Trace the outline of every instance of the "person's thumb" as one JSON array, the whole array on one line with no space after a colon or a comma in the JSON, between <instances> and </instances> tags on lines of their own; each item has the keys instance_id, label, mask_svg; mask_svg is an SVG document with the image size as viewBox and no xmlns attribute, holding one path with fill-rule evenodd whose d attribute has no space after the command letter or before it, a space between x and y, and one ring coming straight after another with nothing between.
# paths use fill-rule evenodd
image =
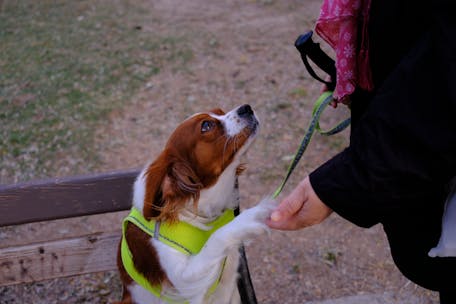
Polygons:
<instances>
[{"instance_id":1,"label":"person's thumb","mask_svg":"<svg viewBox=\"0 0 456 304\"><path fill-rule=\"evenodd\" d=\"M306 198L306 189L309 182L308 177L307 177L298 184L288 196L283 199L279 205L271 214L270 218L271 222L278 222L286 220L290 218L294 215L299 212L303 205Z\"/></svg>"},{"instance_id":2,"label":"person's thumb","mask_svg":"<svg viewBox=\"0 0 456 304\"><path fill-rule=\"evenodd\" d=\"M277 222L290 217L297 213L301 208L302 206L302 197L300 197L294 192L293 192L279 204L279 206L272 212L271 216L271 220Z\"/></svg>"}]
</instances>

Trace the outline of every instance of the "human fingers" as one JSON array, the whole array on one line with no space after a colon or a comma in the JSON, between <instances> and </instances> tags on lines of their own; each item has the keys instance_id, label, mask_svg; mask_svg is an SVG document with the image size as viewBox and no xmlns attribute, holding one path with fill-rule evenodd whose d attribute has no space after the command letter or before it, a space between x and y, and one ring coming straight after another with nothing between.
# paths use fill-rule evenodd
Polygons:
<instances>
[{"instance_id":1,"label":"human fingers","mask_svg":"<svg viewBox=\"0 0 456 304\"><path fill-rule=\"evenodd\" d=\"M302 207L304 203L306 195L305 194L305 188L302 181L289 195L282 200L277 208L272 212L271 216L271 220L277 222L288 219L298 212Z\"/></svg>"},{"instance_id":2,"label":"human fingers","mask_svg":"<svg viewBox=\"0 0 456 304\"><path fill-rule=\"evenodd\" d=\"M271 228L281 230L296 230L315 225L320 223L326 219L332 212L332 210L319 200L308 199L303 205L301 209L296 213L289 217L280 219L277 221L270 219L265 223Z\"/></svg>"},{"instance_id":3,"label":"human fingers","mask_svg":"<svg viewBox=\"0 0 456 304\"><path fill-rule=\"evenodd\" d=\"M309 199L300 211L297 217L300 219L296 221L298 221L300 229L301 228L312 226L318 224L322 222L332 213L332 209L331 209L326 205L315 195L315 198L309 193Z\"/></svg>"},{"instance_id":4,"label":"human fingers","mask_svg":"<svg viewBox=\"0 0 456 304\"><path fill-rule=\"evenodd\" d=\"M277 221L274 221L270 219L266 220L266 224L269 228L279 230L297 230L301 228L300 219L297 215L296 215L291 216L291 217Z\"/></svg>"},{"instance_id":5,"label":"human fingers","mask_svg":"<svg viewBox=\"0 0 456 304\"><path fill-rule=\"evenodd\" d=\"M284 198L277 208L272 212L270 218L265 222L270 228L282 230L295 230L299 228L297 215L305 202L306 198L304 183L302 181L288 196Z\"/></svg>"},{"instance_id":6,"label":"human fingers","mask_svg":"<svg viewBox=\"0 0 456 304\"><path fill-rule=\"evenodd\" d=\"M271 215L271 217L266 223L270 228L282 230L295 230L314 225L320 223L328 217L333 212L327 205L322 202L316 194L310 182L309 178L305 178L300 184L288 197L284 199L285 206L289 200L291 201L295 200L302 202L299 208L296 212L288 213L288 216L283 216L287 214L279 214L282 216L275 216Z\"/></svg>"}]
</instances>

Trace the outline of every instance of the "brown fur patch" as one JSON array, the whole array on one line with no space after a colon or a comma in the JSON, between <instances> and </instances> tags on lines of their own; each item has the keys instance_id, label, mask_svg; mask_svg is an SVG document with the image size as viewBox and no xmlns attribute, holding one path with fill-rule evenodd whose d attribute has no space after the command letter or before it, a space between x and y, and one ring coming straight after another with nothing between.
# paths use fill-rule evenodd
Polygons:
<instances>
[{"instance_id":1,"label":"brown fur patch","mask_svg":"<svg viewBox=\"0 0 456 304\"><path fill-rule=\"evenodd\" d=\"M134 225L128 222L126 229L125 236L133 258L133 262L137 271L143 275L152 285L159 285L169 281L160 264L157 252L150 242L150 236ZM131 282L132 280L128 275L127 281ZM121 279L125 282L124 278Z\"/></svg>"}]
</instances>

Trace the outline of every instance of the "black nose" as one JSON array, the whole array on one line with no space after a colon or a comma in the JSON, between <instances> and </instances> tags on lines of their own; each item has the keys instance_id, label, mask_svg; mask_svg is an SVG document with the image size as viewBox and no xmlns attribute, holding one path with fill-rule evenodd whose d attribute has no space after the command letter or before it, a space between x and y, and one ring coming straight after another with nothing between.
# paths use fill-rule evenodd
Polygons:
<instances>
[{"instance_id":1,"label":"black nose","mask_svg":"<svg viewBox=\"0 0 456 304\"><path fill-rule=\"evenodd\" d=\"M248 116L252 116L254 113L250 105L246 104L242 106L237 110L237 114L241 117Z\"/></svg>"}]
</instances>

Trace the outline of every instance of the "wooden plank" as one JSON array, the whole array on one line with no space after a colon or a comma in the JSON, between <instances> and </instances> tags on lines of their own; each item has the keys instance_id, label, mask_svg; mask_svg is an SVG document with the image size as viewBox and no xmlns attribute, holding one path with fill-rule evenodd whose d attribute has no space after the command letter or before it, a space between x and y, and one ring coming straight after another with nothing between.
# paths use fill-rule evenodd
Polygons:
<instances>
[{"instance_id":1,"label":"wooden plank","mask_svg":"<svg viewBox=\"0 0 456 304\"><path fill-rule=\"evenodd\" d=\"M10 185L0 185L0 227L4 226L79 216L126 210L131 207L132 187L139 170L122 171L86 176L74 177Z\"/></svg>"},{"instance_id":2,"label":"wooden plank","mask_svg":"<svg viewBox=\"0 0 456 304\"><path fill-rule=\"evenodd\" d=\"M116 261L117 247L122 233L118 232L92 234L77 238L46 242L21 246L0 249L0 286L31 282L55 278L116 269Z\"/></svg>"}]
</instances>

